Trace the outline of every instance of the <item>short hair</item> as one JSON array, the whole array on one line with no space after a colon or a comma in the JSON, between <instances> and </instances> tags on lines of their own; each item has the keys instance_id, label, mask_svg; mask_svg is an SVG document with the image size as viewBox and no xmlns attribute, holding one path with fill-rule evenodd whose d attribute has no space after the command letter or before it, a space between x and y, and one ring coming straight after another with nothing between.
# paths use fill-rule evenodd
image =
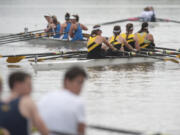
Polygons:
<instances>
[{"instance_id":1,"label":"short hair","mask_svg":"<svg viewBox=\"0 0 180 135\"><path fill-rule=\"evenodd\" d=\"M26 78L30 77L31 79L31 75L27 73L21 71L17 71L15 72L14 72L9 75L8 82L10 89L13 89L15 83L18 82L24 82Z\"/></svg>"},{"instance_id":2,"label":"short hair","mask_svg":"<svg viewBox=\"0 0 180 135\"><path fill-rule=\"evenodd\" d=\"M72 66L74 67L69 68L66 72L64 76L64 80L68 79L69 80L73 80L77 77L80 76L84 76L82 77L87 78L87 74L85 70L84 69L77 66Z\"/></svg>"}]
</instances>

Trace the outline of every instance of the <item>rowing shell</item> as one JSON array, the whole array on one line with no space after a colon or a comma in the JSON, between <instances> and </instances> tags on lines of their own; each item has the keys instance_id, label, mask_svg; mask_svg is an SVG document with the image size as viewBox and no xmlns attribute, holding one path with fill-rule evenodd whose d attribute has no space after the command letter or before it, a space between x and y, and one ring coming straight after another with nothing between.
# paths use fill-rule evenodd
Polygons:
<instances>
[{"instance_id":1,"label":"rowing shell","mask_svg":"<svg viewBox=\"0 0 180 135\"><path fill-rule=\"evenodd\" d=\"M64 40L53 38L49 38L45 37L43 38L35 39L27 41L29 44L36 45L42 45L47 47L48 48L55 48L64 49L62 48L74 50L75 49L86 49L86 45L87 41L72 41L74 42L70 41Z\"/></svg>"},{"instance_id":2,"label":"rowing shell","mask_svg":"<svg viewBox=\"0 0 180 135\"><path fill-rule=\"evenodd\" d=\"M76 66L75 65L87 68L88 67L97 67L110 66L126 64L130 64L147 63L151 63L159 61L159 59L155 59L146 57L123 57L119 58L115 57L117 58L113 58L95 59L69 59L64 60L62 59L58 61L58 60L49 61L45 62L31 63L32 67L37 71L57 70L61 69L65 69L72 66Z\"/></svg>"}]
</instances>

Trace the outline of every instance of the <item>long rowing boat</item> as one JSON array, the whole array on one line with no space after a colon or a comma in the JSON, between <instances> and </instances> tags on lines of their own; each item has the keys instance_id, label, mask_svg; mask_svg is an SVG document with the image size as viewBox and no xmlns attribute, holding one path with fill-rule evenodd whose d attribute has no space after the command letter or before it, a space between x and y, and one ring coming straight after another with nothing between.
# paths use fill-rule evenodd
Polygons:
<instances>
[{"instance_id":1,"label":"long rowing boat","mask_svg":"<svg viewBox=\"0 0 180 135\"><path fill-rule=\"evenodd\" d=\"M73 49L71 50L78 49L84 49L82 48L86 49L86 42L88 41L77 41L71 42L73 41L67 41L59 39L51 38L44 37L42 38L30 40L26 41L30 44L35 45L43 45L47 47L48 48L54 48L54 47L58 48Z\"/></svg>"},{"instance_id":2,"label":"long rowing boat","mask_svg":"<svg viewBox=\"0 0 180 135\"><path fill-rule=\"evenodd\" d=\"M151 63L159 61L159 59L150 58L146 57L130 57L126 56L126 57L113 58L113 57L101 59L68 59L68 60L66 59L54 60L43 62L31 63L32 67L37 71L55 70L64 69L75 65L85 67L85 68L90 67L97 67L110 66L126 64L130 64L145 63ZM162 57L161 55L161 57L159 56L161 59Z\"/></svg>"}]
</instances>

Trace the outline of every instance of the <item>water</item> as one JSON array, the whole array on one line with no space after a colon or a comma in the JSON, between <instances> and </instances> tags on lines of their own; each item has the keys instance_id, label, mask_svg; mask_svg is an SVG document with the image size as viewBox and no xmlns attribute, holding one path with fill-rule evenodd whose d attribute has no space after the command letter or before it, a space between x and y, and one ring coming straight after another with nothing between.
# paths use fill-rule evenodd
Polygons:
<instances>
[{"instance_id":1,"label":"water","mask_svg":"<svg viewBox=\"0 0 180 135\"><path fill-rule=\"evenodd\" d=\"M114 67L106 67L102 68L86 69L89 75L89 78L86 83L82 95L86 103L87 117L87 122L90 124L104 125L110 127L121 128L144 131L155 132L159 131L173 135L180 135L180 120L179 116L180 110L180 94L179 89L180 69L180 65L168 62L158 62L151 64L143 64L125 65ZM141 12L142 8L148 5L154 5L158 17L163 18L168 18L176 20L180 18L180 0L144 0L130 0L124 1L112 0L114 1L105 0L97 1L93 0L89 1L81 0L72 1L68 0L64 1L60 0L54 0L50 1L46 0L33 0L29 1L19 0L8 0L4 1L0 0L0 5L0 33L17 33L23 31L24 27L27 27L31 30L42 29L47 25L42 16L47 13L56 14L62 23L65 12L77 13L81 16L80 21L88 25L90 31L93 24L109 21L138 16ZM64 70L52 71L35 72L26 60L21 62L22 63L17 64L18 68L9 68L4 59L1 58L0 63L0 73L4 80L4 90L3 97L5 97L9 94L7 84L7 75L14 70L25 70L32 74L34 85L34 90L32 94L34 100L38 102L44 94L50 91L59 90L62 86L62 82ZM154 34L156 45L164 47L179 48L180 40L178 37L180 34L179 24L169 23L157 23L156 26L150 28L150 32ZM56 51L58 48L47 48L44 46L32 46L24 42L0 46L0 54L7 54L28 53ZM110 37L113 25L109 25L104 27L103 28L103 34ZM107 132L101 132L93 130L88 130L87 134L107 134ZM134 23L136 32L140 27L140 23ZM123 31L126 23L120 23Z\"/></svg>"}]
</instances>

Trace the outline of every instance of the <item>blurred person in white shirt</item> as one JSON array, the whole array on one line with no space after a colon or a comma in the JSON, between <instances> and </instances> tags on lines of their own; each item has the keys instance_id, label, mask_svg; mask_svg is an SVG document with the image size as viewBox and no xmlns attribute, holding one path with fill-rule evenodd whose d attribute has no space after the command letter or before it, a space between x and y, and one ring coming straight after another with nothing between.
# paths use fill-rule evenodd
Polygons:
<instances>
[{"instance_id":1,"label":"blurred person in white shirt","mask_svg":"<svg viewBox=\"0 0 180 135\"><path fill-rule=\"evenodd\" d=\"M68 70L67 70L64 76L64 88L62 88L62 90L49 93L40 101L39 106L39 111L42 118L43 119L52 135L60 134L63 135L84 135L85 133L85 126L86 124L84 103L83 102L79 96L81 92L84 82L87 77L87 75L85 71L79 67L72 67Z\"/></svg>"}]
</instances>

